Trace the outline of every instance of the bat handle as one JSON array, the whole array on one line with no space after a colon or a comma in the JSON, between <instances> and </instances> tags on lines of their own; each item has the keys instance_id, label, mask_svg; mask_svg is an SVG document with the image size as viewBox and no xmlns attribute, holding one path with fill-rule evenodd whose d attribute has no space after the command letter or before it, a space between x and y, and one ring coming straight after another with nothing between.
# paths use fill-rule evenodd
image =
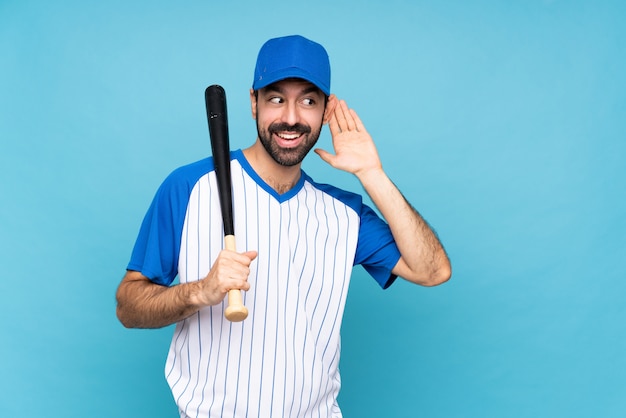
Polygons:
<instances>
[{"instance_id":1,"label":"bat handle","mask_svg":"<svg viewBox=\"0 0 626 418\"><path fill-rule=\"evenodd\" d=\"M228 290L228 305L225 311L225 317L232 322L239 322L245 319L248 314L248 310L243 304L243 300L241 291L237 289ZM225 235L225 245L226 249L234 251L236 250L235 239L235 235Z\"/></svg>"}]
</instances>

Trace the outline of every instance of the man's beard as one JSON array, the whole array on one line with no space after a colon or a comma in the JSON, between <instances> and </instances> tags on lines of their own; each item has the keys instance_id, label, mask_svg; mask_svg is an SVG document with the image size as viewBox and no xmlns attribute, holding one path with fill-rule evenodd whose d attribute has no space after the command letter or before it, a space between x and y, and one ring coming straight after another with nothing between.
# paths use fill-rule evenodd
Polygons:
<instances>
[{"instance_id":1,"label":"man's beard","mask_svg":"<svg viewBox=\"0 0 626 418\"><path fill-rule=\"evenodd\" d=\"M314 132L309 126L299 124L291 125L284 123L274 123L269 126L267 130L263 131L259 127L257 118L257 130L259 138L266 151L279 164L287 167L296 165L302 162L304 158L315 145L320 135L321 127ZM282 132L298 133L306 136L297 147L291 148L283 148L277 145L272 139L272 135Z\"/></svg>"}]
</instances>

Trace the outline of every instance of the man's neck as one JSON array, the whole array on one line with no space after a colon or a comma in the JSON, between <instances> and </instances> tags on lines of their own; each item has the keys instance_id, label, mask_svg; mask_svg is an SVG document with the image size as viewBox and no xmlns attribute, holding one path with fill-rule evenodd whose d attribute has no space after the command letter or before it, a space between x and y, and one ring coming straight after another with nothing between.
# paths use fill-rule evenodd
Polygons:
<instances>
[{"instance_id":1,"label":"man's neck","mask_svg":"<svg viewBox=\"0 0 626 418\"><path fill-rule=\"evenodd\" d=\"M278 164L266 151L262 144L258 140L250 147L242 151L248 162L257 174L271 187L279 194L284 194L293 188L299 180L301 175L301 164L288 167Z\"/></svg>"}]
</instances>

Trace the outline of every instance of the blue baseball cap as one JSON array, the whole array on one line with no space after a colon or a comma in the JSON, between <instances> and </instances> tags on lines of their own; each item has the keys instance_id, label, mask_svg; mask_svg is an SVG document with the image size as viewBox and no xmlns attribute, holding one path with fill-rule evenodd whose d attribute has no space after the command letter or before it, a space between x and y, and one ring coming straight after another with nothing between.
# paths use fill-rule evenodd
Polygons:
<instances>
[{"instance_id":1,"label":"blue baseball cap","mask_svg":"<svg viewBox=\"0 0 626 418\"><path fill-rule=\"evenodd\" d=\"M290 78L296 78L303 79L312 83L328 96L330 92L330 66L328 54L322 45L298 35L269 39L260 49L256 63L253 86L254 91L260 89L278 81Z\"/></svg>"}]
</instances>

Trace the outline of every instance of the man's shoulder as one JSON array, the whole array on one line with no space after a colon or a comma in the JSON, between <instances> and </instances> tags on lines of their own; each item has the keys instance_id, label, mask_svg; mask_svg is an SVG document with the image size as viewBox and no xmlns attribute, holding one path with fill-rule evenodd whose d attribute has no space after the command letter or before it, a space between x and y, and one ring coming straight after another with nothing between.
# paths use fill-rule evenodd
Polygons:
<instances>
[{"instance_id":1,"label":"man's shoulder","mask_svg":"<svg viewBox=\"0 0 626 418\"><path fill-rule=\"evenodd\" d=\"M305 174L305 179L311 186L341 202L354 210L359 214L363 205L363 200L361 195L330 184L317 182L309 176Z\"/></svg>"},{"instance_id":2,"label":"man's shoulder","mask_svg":"<svg viewBox=\"0 0 626 418\"><path fill-rule=\"evenodd\" d=\"M159 193L168 195L184 193L182 194L190 193L193 188L203 176L210 172L214 169L212 157L207 157L200 160L176 168L169 173L162 182L159 189Z\"/></svg>"},{"instance_id":3,"label":"man's shoulder","mask_svg":"<svg viewBox=\"0 0 626 418\"><path fill-rule=\"evenodd\" d=\"M213 161L212 157L206 157L200 160L180 166L171 171L164 181L164 183L175 184L179 184L183 183L190 184L194 184L202 177L214 169Z\"/></svg>"},{"instance_id":4,"label":"man's shoulder","mask_svg":"<svg viewBox=\"0 0 626 418\"><path fill-rule=\"evenodd\" d=\"M201 177L214 169L213 161L213 157L206 157L200 160L180 166L172 171L168 177L192 178L197 177L197 178Z\"/></svg>"}]
</instances>

